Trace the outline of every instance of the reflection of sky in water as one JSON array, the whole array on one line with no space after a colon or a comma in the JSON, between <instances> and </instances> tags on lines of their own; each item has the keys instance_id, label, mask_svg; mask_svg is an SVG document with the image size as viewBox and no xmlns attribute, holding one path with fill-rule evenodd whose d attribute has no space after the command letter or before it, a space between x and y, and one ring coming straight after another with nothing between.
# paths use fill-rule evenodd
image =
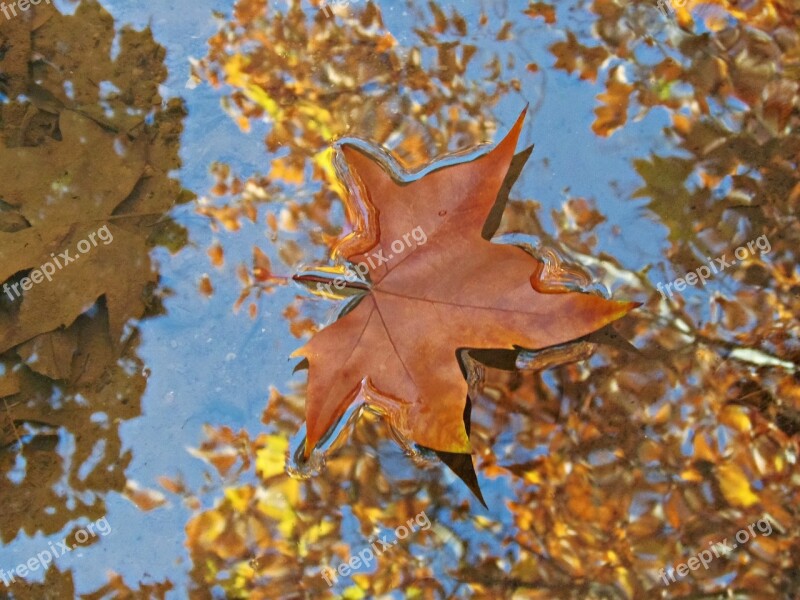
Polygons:
<instances>
[{"instance_id":1,"label":"reflection of sky in water","mask_svg":"<svg viewBox=\"0 0 800 600\"><path fill-rule=\"evenodd\" d=\"M232 265L249 261L253 244L258 244L280 270L275 246L264 236L264 227L244 221L242 231L225 237L226 269L214 273L215 294L208 300L196 293L200 274L212 270L205 251L215 236L190 203L176 209L177 219L190 230L191 245L174 257L161 247L154 253L163 286L175 293L165 301L168 315L142 323L143 341L138 353L151 373L142 403L143 417L126 422L121 429L123 442L133 457L126 476L147 488L157 488L157 476L183 474L190 489L200 488L205 465L187 454L186 447L200 445L204 423L247 429L253 435L265 429L260 420L270 385L288 392L287 382L300 380L305 375L292 375L293 362L287 357L301 343L290 335L282 311L298 291L287 287L261 300L259 317L253 322L243 309L237 316L230 310L240 290ZM603 89L602 81L594 86L562 72L548 71L544 102L524 128L520 148L534 143L536 148L512 197L534 198L542 203L543 223L552 230L548 216L568 195L594 198L609 221L598 227L599 247L633 269L659 260L664 228L640 217L642 203L623 199L641 184L630 164L632 157L665 150L661 129L666 123L662 110L652 111L644 120L619 131L610 139L595 137L591 128L597 93ZM189 58L205 56L207 38L217 30L211 11L229 12L230 3L210 0L179 0L157 3L141 0L105 0L101 3L113 14L117 26L152 27L155 39L167 48L168 81L161 91L164 97L183 96L188 108L181 153L184 165L179 174L184 186L203 196L211 186L210 162L227 162L243 177L269 169L263 141L267 126L255 123L252 132L244 135L220 107L220 94L204 83L188 90ZM77 591L94 590L105 583L107 570L121 571L129 585L171 579L180 597L185 596L186 572L191 567L184 546L184 527L191 513L178 502L145 514L115 493L106 498L112 534L93 546L56 559L59 569L73 568ZM517 18L489 9L490 18L510 17L520 25L515 31L523 93L506 96L496 110L499 137L510 127L526 100L536 106L541 93L541 75L524 76L527 62L550 66L554 58L545 48L556 39L539 20ZM47 540L61 539L66 531L51 537L22 538L0 551L0 567L10 569L47 547ZM402 8L383 1L385 26L394 33L400 45L415 42L416 17ZM513 494L503 479L481 479L485 497L497 520L510 527L512 523L504 501ZM412 476L416 468L396 447L382 455L382 466L394 477ZM461 483L444 470L419 473L421 477L447 476L451 496L468 501L478 515L484 510ZM471 522L447 523L445 515L428 514L432 522L468 539L474 532ZM344 539L355 552L366 545L353 518L342 525ZM447 553L429 559L439 562L437 570L455 567L458 559ZM478 4L458 4L469 23L478 21ZM497 537L484 538L490 553L504 556ZM206 509L216 501L218 489L200 499ZM514 439L510 428L501 438L500 448ZM409 547L377 560L397 560ZM480 77L479 63L472 63L472 77ZM478 43L491 46L498 43L489 37ZM611 225L618 225L622 234L611 235ZM560 17L569 12L559 4ZM597 454L597 465L608 458ZM56 2L66 13L74 10Z\"/></svg>"}]
</instances>

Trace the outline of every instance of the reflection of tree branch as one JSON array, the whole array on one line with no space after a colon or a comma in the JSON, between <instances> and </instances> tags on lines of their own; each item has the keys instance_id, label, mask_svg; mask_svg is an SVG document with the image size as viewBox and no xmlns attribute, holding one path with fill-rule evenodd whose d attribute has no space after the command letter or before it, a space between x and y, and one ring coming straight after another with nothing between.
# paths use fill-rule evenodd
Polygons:
<instances>
[{"instance_id":1,"label":"reflection of tree branch","mask_svg":"<svg viewBox=\"0 0 800 600\"><path fill-rule=\"evenodd\" d=\"M645 309L639 309L636 314L647 315L652 321L656 321L682 335L693 338L693 343L700 342L713 347L722 348L733 354L733 358L759 366L770 364L774 366L779 366L792 372L800 370L800 363L777 357L757 347L735 343L722 339L710 337L698 331L689 315L683 312L683 318L677 314L669 318L651 313ZM640 273L612 263L605 259L592 257L575 250L546 234L540 234L556 247L567 247L570 255L574 256L586 264L592 264L600 266L607 272L613 272L617 277L622 276L630 286L632 281L638 281L641 287L641 291L653 294L656 290L646 277ZM673 310L678 310L678 304L668 299L663 300L670 305Z\"/></svg>"},{"instance_id":2,"label":"reflection of tree branch","mask_svg":"<svg viewBox=\"0 0 800 600\"><path fill-rule=\"evenodd\" d=\"M11 407L16 406L17 402L10 407L5 397L3 400L8 421L16 438L16 439L22 449L22 441L17 430L13 419L10 410Z\"/></svg>"},{"instance_id":3,"label":"reflection of tree branch","mask_svg":"<svg viewBox=\"0 0 800 600\"><path fill-rule=\"evenodd\" d=\"M554 561L552 557L543 555L537 550L533 548L526 543L520 540L516 540L517 545L528 552L559 571L569 581L571 581L573 576L570 572L565 569L563 565L556 561ZM537 534L537 538L542 547L546 546ZM535 532L531 531L535 536Z\"/></svg>"},{"instance_id":4,"label":"reflection of tree branch","mask_svg":"<svg viewBox=\"0 0 800 600\"><path fill-rule=\"evenodd\" d=\"M800 367L800 363L777 357L755 346L739 344L723 339L713 338L699 332L694 325L676 316L673 320L669 320L657 317L645 311L641 313L650 315L653 321L659 321L681 335L693 338L691 345L699 342L712 347L721 348L729 352L728 358L737 360L759 366L772 366L781 367L791 372L797 371Z\"/></svg>"}]
</instances>

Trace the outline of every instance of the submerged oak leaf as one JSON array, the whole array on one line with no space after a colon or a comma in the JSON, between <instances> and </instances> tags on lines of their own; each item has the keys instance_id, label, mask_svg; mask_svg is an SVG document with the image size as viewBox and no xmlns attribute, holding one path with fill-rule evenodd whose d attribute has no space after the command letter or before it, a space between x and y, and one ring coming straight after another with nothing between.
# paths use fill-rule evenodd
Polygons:
<instances>
[{"instance_id":1,"label":"submerged oak leaf","mask_svg":"<svg viewBox=\"0 0 800 600\"><path fill-rule=\"evenodd\" d=\"M375 244L366 251L345 249L343 258L368 268L369 285L358 305L312 337L308 343L293 354L308 359L306 456L359 396L384 410L402 435L420 445L443 453L471 453L464 417L468 387L458 358L462 349L540 349L580 338L627 314L637 303L611 301L595 295L577 292L541 293L532 285L542 264L520 247L490 242L481 235L509 170L525 114L524 110L512 129L493 150L472 160L435 168L415 181L407 181L351 144L340 147L349 170L358 180L377 234ZM398 240L408 242L410 232L425 232L415 237L416 245L397 253Z\"/></svg>"}]
</instances>

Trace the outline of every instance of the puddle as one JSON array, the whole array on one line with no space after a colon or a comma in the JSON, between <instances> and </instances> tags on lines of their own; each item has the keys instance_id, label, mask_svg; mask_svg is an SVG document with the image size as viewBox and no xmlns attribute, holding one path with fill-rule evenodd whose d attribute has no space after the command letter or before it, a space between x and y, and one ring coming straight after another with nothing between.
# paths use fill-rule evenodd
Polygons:
<instances>
[{"instance_id":1,"label":"puddle","mask_svg":"<svg viewBox=\"0 0 800 600\"><path fill-rule=\"evenodd\" d=\"M798 265L800 16L781 0L706 3L516 2L273 1L79 2L18 2L0 5L0 585L0 596L11 598L406 598L631 598L703 596L790 597L797 592L796 468L800 422ZM529 281L538 294L581 292L642 304L622 320L571 343L542 349L453 349L467 383L463 424L473 449L472 456L433 451L411 440L409 403L366 388L305 458L307 371L292 354L373 290L367 270L335 285L375 251L378 215L343 162L343 146L365 150L407 184L485 153L509 131L526 105L528 112L500 199L481 230L484 240L518 246L540 261ZM577 314L545 318L542 328L567 327ZM736 539L732 557L702 554ZM431 207L432 217L458 219L453 209ZM409 234L405 255L424 241ZM364 559L383 537L386 551ZM433 344L440 332L430 331L418 346Z\"/></svg>"}]
</instances>

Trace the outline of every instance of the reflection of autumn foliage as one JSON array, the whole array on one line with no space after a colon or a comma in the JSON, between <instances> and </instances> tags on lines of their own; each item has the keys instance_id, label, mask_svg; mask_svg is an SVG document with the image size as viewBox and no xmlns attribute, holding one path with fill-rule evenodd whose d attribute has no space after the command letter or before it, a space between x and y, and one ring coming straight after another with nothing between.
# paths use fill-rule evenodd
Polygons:
<instances>
[{"instance_id":1,"label":"reflection of autumn foliage","mask_svg":"<svg viewBox=\"0 0 800 600\"><path fill-rule=\"evenodd\" d=\"M61 14L51 5L42 3L0 29L0 90L7 99L0 106L0 283L15 284L60 251L74 250L76 242L106 223L114 243L101 246L16 298L0 297L0 503L3 507L0 536L5 544L20 535L55 534L79 519L95 520L105 514L104 494L113 490L123 493L131 454L123 449L118 427L124 422L140 415L140 400L146 384L145 369L137 354L139 335L127 322L163 312L154 288L159 280L148 253L157 244L176 250L185 243L185 231L164 215L174 204L191 198L168 173L180 165L177 150L185 112L181 101L162 102L157 86L166 79L163 48L155 43L149 31L115 30L113 19L98 3L82 1L71 16ZM14 598L73 597L72 576L50 567L44 586L13 583ZM133 593L118 577L97 595ZM114 38L119 45L112 59Z\"/></svg>"},{"instance_id":2,"label":"reflection of autumn foliage","mask_svg":"<svg viewBox=\"0 0 800 600\"><path fill-rule=\"evenodd\" d=\"M435 526L405 547L402 554L342 581L335 593L368 598L396 589L418 597L577 598L719 597L727 591L752 598L790 598L800 590L795 564L800 551L796 465L800 432L798 222L800 205L799 145L800 15L785 1L687 3L671 25L649 3L590 1L591 34L556 5L534 2L497 32L514 37L517 16L563 29L563 39L550 45L554 68L603 86L592 130L604 137L635 126L629 116L666 110L675 154L639 157L632 165L644 183L632 196L646 199L648 214L664 226L668 240L663 263L652 271L597 253L599 230L606 218L591 198L569 198L546 224L534 200L511 201L500 231L530 233L618 285L618 294L646 302L640 313L607 337L592 360L538 372L505 372L487 368L481 397L473 403L472 434L479 474L494 481L489 516L475 516L475 507L445 492L439 465L407 470L398 449L379 443L381 423L362 419L349 441L332 455L322 475L299 482L280 470L287 434L301 424L303 396L273 394L263 419L269 430L256 438L215 429L202 451L225 479L224 497L196 514L186 530L198 589L221 584L229 597L266 597L327 591L319 573L322 565L336 565L367 544L377 522L390 528L424 508ZM449 147L445 141L461 132L450 119L425 119L424 109L442 102L402 104L417 81L446 82L440 63L405 63L373 8L330 19L304 17L298 8L263 19L263 4L241 2L235 18L213 42L207 76L234 87L228 108L239 117L270 117L269 150L285 144L290 154L273 166L266 184L324 182L323 190L304 206L289 202L270 225L276 234L307 219L332 236L328 213L337 191L322 157L328 140L357 133L394 149L406 164L417 165ZM749 258L695 293L663 300L654 284L672 279L760 234L769 237L772 252ZM773 535L756 539L664 589L658 574L766 515L774 522ZM419 35L424 45L448 43L444 12L433 4L434 24ZM454 100L458 119L476 114L468 95ZM483 139L476 129L456 144ZM331 60L311 61L319 46ZM404 106L401 120L391 121L394 106ZM621 339L632 339L641 352L632 351ZM291 317L306 315L293 306Z\"/></svg>"},{"instance_id":3,"label":"reflection of autumn foliage","mask_svg":"<svg viewBox=\"0 0 800 600\"><path fill-rule=\"evenodd\" d=\"M310 168L314 179L326 179L334 187L327 150L330 143L341 137L368 134L371 140L391 147L406 167L417 168L439 153L471 146L487 138L492 126L487 111L508 87L504 82L486 86L465 73L479 50L468 42L469 26L456 10L448 16L433 3L426 22L417 31L419 46L400 48L373 2L355 3L328 19L318 8L292 1L290 8L262 0L247 0L237 3L234 20L226 24L210 41L210 55L200 64L200 73L215 85L226 84L231 90L225 106L247 130L252 119L266 119L270 129L265 141L268 150L289 149L287 157L272 160L269 177L297 185L307 180L306 168Z\"/></svg>"},{"instance_id":4,"label":"reflection of autumn foliage","mask_svg":"<svg viewBox=\"0 0 800 600\"><path fill-rule=\"evenodd\" d=\"M425 483L412 471L403 476L386 472L377 458L377 438L386 434L381 423L365 419L353 442L332 457L324 476L300 481L285 474L286 453L290 445L285 432L295 429L302 420L302 396L283 396L273 391L263 419L269 430L253 439L245 432L235 433L225 427L209 431L207 440L195 453L213 466L214 472L226 482L224 497L213 509L201 511L187 525L188 546L195 563L193 574L198 592L218 584L228 598L283 598L300 596L302 589L316 597L329 589L319 574L320 566L335 559L347 560L351 553L367 545L366 536L377 534L379 526L394 528L425 509L430 516L437 514L429 501L414 498L425 487L439 498L445 497L443 486L433 476ZM413 584L426 593L442 592L443 586L436 581L435 567L418 562L411 553L411 544L442 550L451 535L443 528L417 532L383 560L377 561L378 574L354 577L376 595ZM351 506L355 520L348 522L336 506ZM357 535L360 544L351 548L345 538ZM400 503L391 490L407 493L407 499ZM350 593L359 593L354 585Z\"/></svg>"},{"instance_id":5,"label":"reflection of autumn foliage","mask_svg":"<svg viewBox=\"0 0 800 600\"><path fill-rule=\"evenodd\" d=\"M86 600L129 599L165 600L169 591L174 587L170 582L143 584L133 589L126 584L122 576L113 572L109 572L109 582L94 592L78 595L70 571L60 571L57 567L52 567L47 571L44 581L40 583L29 583L24 586L14 585L14 598L20 600L37 600L53 598L79 598Z\"/></svg>"}]
</instances>

